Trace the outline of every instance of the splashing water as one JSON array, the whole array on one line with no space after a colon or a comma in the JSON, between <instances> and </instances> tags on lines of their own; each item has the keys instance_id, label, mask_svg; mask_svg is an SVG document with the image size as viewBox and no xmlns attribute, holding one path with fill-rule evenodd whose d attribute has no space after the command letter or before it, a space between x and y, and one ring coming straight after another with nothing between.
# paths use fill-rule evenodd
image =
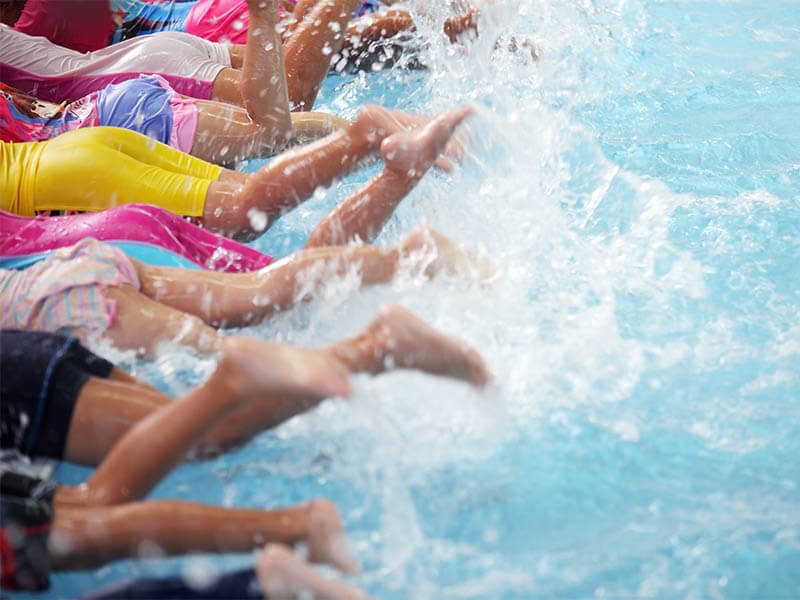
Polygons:
<instances>
[{"instance_id":1,"label":"splashing water","mask_svg":"<svg viewBox=\"0 0 800 600\"><path fill-rule=\"evenodd\" d=\"M432 40L423 53L427 71L390 71L328 78L318 108L351 117L366 101L429 113L472 101L479 109L466 129L476 142L460 172L430 174L402 205L378 242L391 243L422 220L494 260L503 278L489 289L444 279L425 284L408 277L382 287L357 292L353 276L330 282L315 301L246 332L277 341L320 346L359 331L386 302L401 302L438 327L481 349L497 379L487 392L405 371L375 378L358 377L352 400L329 402L213 462L180 467L154 494L241 506L274 506L325 496L337 501L365 572L354 582L382 598L679 597L797 597L800 593L800 262L800 14L794 1L680 2L621 0L521 1L515 9L487 8L479 38L468 48L447 45L436 35L443 13L419 18L420 33ZM255 246L277 256L297 248L329 209L373 175L375 166L321 193L275 225ZM91 576L61 575L55 581L67 596L130 573L197 572L197 558L180 561L121 563ZM135 372L178 393L210 368L179 352L177 358L135 365ZM542 56L537 63L494 42L512 37L533 39ZM240 557L220 561L222 566L249 561Z\"/></svg>"}]
</instances>

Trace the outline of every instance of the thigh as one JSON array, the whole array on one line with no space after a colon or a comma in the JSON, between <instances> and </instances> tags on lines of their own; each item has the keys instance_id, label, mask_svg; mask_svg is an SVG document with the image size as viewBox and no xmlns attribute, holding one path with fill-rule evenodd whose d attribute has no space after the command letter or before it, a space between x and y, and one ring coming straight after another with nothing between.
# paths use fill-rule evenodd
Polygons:
<instances>
[{"instance_id":1,"label":"thigh","mask_svg":"<svg viewBox=\"0 0 800 600\"><path fill-rule=\"evenodd\" d=\"M117 311L115 322L106 330L106 336L117 346L122 349L131 349L142 355L149 355L154 353L160 343L168 341L191 346L202 352L214 352L218 350L221 341L220 334L197 317L177 310L151 299L128 285L114 288L109 288L106 293L108 297L116 301Z\"/></svg>"},{"instance_id":2,"label":"thigh","mask_svg":"<svg viewBox=\"0 0 800 600\"><path fill-rule=\"evenodd\" d=\"M275 148L271 142L275 139L274 131L253 122L243 108L219 102L209 101L197 101L199 113L192 151L194 155L209 161L222 164L229 164L239 160L270 153Z\"/></svg>"},{"instance_id":3,"label":"thigh","mask_svg":"<svg viewBox=\"0 0 800 600\"><path fill-rule=\"evenodd\" d=\"M149 386L141 384L128 376L129 380L118 379L119 373L108 379L91 378L84 385L77 399L70 423L63 457L69 461L92 466L98 465L118 440L135 424L159 408L172 401L168 396Z\"/></svg>"},{"instance_id":4,"label":"thigh","mask_svg":"<svg viewBox=\"0 0 800 600\"><path fill-rule=\"evenodd\" d=\"M121 129L102 127L72 131L48 142L41 155L35 185L35 210L68 210L97 211L119 204L142 202L153 203L178 214L201 217L209 185L220 175L220 167L207 163L133 132Z\"/></svg>"},{"instance_id":5,"label":"thigh","mask_svg":"<svg viewBox=\"0 0 800 600\"><path fill-rule=\"evenodd\" d=\"M160 168L170 172L205 179L215 180L219 175L221 168L161 143L155 141L140 133L114 127L98 127L90 129L81 130L84 136L89 137L92 141L124 154L142 163Z\"/></svg>"}]
</instances>

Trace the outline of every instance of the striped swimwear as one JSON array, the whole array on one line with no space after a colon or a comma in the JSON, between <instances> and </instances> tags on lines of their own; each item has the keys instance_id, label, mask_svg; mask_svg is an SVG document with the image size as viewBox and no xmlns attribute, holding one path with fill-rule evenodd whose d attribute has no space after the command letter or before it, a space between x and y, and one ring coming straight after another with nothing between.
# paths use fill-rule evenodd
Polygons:
<instances>
[{"instance_id":1,"label":"striped swimwear","mask_svg":"<svg viewBox=\"0 0 800 600\"><path fill-rule=\"evenodd\" d=\"M88 237L73 246L53 252L49 257L22 271L0 269L0 327L4 329L21 329L73 335L83 340L94 334L101 334L114 322L116 315L116 302L106 297L104 292L107 287L127 284L139 290L140 284L136 268L123 252L112 246Z\"/></svg>"}]
</instances>

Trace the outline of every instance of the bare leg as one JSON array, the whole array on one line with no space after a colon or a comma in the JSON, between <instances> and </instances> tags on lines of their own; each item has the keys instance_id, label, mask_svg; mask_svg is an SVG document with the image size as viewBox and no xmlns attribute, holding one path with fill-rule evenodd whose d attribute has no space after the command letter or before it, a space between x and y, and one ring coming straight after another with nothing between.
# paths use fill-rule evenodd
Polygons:
<instances>
[{"instance_id":1,"label":"bare leg","mask_svg":"<svg viewBox=\"0 0 800 600\"><path fill-rule=\"evenodd\" d=\"M158 409L174 401L158 390L127 376L133 381L123 381L116 377L107 379L92 378L83 387L77 400L70 424L63 458L71 462L93 466L98 465L112 448L128 431L131 427Z\"/></svg>"},{"instance_id":2,"label":"bare leg","mask_svg":"<svg viewBox=\"0 0 800 600\"><path fill-rule=\"evenodd\" d=\"M317 288L332 277L358 269L363 285L375 285L391 280L401 261L407 258L421 261L425 266L427 275L432 276L443 271L462 276L487 279L493 275L493 268L489 263L458 247L444 236L432 230L416 230L400 246L384 249L367 246L306 249L255 273L232 274L148 266L136 262L142 287L140 292L127 285L106 288L106 295L117 302L117 317L104 334L120 349L131 349L143 355L151 355L162 341L171 341L193 347L201 352L217 352L221 347L222 337L214 327L252 324L308 298Z\"/></svg>"},{"instance_id":3,"label":"bare leg","mask_svg":"<svg viewBox=\"0 0 800 600\"><path fill-rule=\"evenodd\" d=\"M311 195L317 187L329 185L334 179L347 173L363 160L377 152L383 139L397 130L399 126L394 118L387 118L387 113L378 107L370 106L364 108L353 123L345 130L339 131L317 142L284 153L272 161L261 170L247 177L242 187L231 187L221 182L214 182L209 189L205 202L204 219L207 227L211 230L247 239L260 235L263 231L255 231L250 220L251 209L256 209L263 212L266 218L265 229L285 212L296 206Z\"/></svg>"},{"instance_id":4,"label":"bare leg","mask_svg":"<svg viewBox=\"0 0 800 600\"><path fill-rule=\"evenodd\" d=\"M368 328L355 337L337 343L322 351L340 360L354 373L362 372L377 374L397 368L414 369L433 374L459 379L480 387L489 382L490 374L480 355L463 343L436 330L408 311L398 306L391 306L384 309ZM317 396L275 396L270 402L252 402L241 405L207 435L207 442L212 445L219 438L221 447L227 441L245 441L262 431L274 427L296 415L311 409L321 401Z\"/></svg>"},{"instance_id":5,"label":"bare leg","mask_svg":"<svg viewBox=\"0 0 800 600\"><path fill-rule=\"evenodd\" d=\"M471 7L464 14L446 18L444 25L444 31L451 43L455 43L467 36L472 39L476 38L479 34L478 21L480 14L479 9ZM522 47L528 51L532 60L537 60L540 56L539 50L533 42L527 38L523 38L519 40L513 35L508 42L506 49L512 52L518 52ZM495 48L500 47L500 41L495 41Z\"/></svg>"},{"instance_id":6,"label":"bare leg","mask_svg":"<svg viewBox=\"0 0 800 600\"><path fill-rule=\"evenodd\" d=\"M280 138L281 132L271 125L262 125L255 123L241 107L219 102L198 100L198 125L190 153L204 160L218 164L227 164L248 158L272 155L283 147L285 141ZM348 126L349 122L332 115L324 113L304 112L291 114L292 132L295 137L316 139Z\"/></svg>"},{"instance_id":7,"label":"bare leg","mask_svg":"<svg viewBox=\"0 0 800 600\"><path fill-rule=\"evenodd\" d=\"M276 143L286 142L291 137L291 127L282 43L280 37L276 31L277 15L273 0L248 0L250 15L247 43L244 47L237 47L230 52L232 64L242 63L242 69L226 68L219 73L212 84L212 100L245 107L252 120L274 132Z\"/></svg>"},{"instance_id":8,"label":"bare leg","mask_svg":"<svg viewBox=\"0 0 800 600\"><path fill-rule=\"evenodd\" d=\"M312 8L306 3L296 8L295 16L300 20L286 40L285 47L286 74L289 87L289 97L295 109L310 110L316 97L322 82L330 67L331 58L340 50L344 42L344 33L349 21L359 4L359 0L319 0Z\"/></svg>"},{"instance_id":9,"label":"bare leg","mask_svg":"<svg viewBox=\"0 0 800 600\"><path fill-rule=\"evenodd\" d=\"M392 368L407 368L460 379L477 386L485 386L492 376L478 353L463 343L439 332L409 311L396 305L383 308L377 319L360 335L328 349L353 372L381 373Z\"/></svg>"},{"instance_id":10,"label":"bare leg","mask_svg":"<svg viewBox=\"0 0 800 600\"><path fill-rule=\"evenodd\" d=\"M295 141L302 143L307 143L318 139L339 130L347 129L351 124L351 122L337 116L326 113L313 112L296 112L292 113L292 128Z\"/></svg>"},{"instance_id":11,"label":"bare leg","mask_svg":"<svg viewBox=\"0 0 800 600\"><path fill-rule=\"evenodd\" d=\"M444 160L443 156L459 162L463 160L465 152L465 145L471 141L468 135L463 135L462 130L457 130L450 139L444 149L443 154L434 165L448 172L453 165L448 160ZM398 110L385 109L389 118L395 121L398 130L410 130L422 127L430 123L433 117L422 115L417 115Z\"/></svg>"},{"instance_id":12,"label":"bare leg","mask_svg":"<svg viewBox=\"0 0 800 600\"><path fill-rule=\"evenodd\" d=\"M244 107L241 84L242 74L241 69L233 68L223 68L212 83L212 91L211 100L231 104L242 107Z\"/></svg>"},{"instance_id":13,"label":"bare leg","mask_svg":"<svg viewBox=\"0 0 800 600\"><path fill-rule=\"evenodd\" d=\"M352 600L367 599L366 595L359 590L340 582L323 576L283 546L274 544L266 546L256 561L256 573L263 592L267 598L308 598L332 600Z\"/></svg>"},{"instance_id":14,"label":"bare leg","mask_svg":"<svg viewBox=\"0 0 800 600\"><path fill-rule=\"evenodd\" d=\"M311 12L318 4L320 0L298 0L294 7L293 13L294 21L292 25L292 29L296 28Z\"/></svg>"},{"instance_id":15,"label":"bare leg","mask_svg":"<svg viewBox=\"0 0 800 600\"><path fill-rule=\"evenodd\" d=\"M479 387L485 385L490 379L489 371L478 353L464 344L432 328L410 312L398 306L391 306L384 309L368 328L355 337L339 342L325 349L316 351L342 362L354 373L363 372L377 374L397 368L414 369L433 374L459 379ZM264 430L272 428L297 415L313 408L324 398L320 395L297 393L270 396L269 400L261 399L240 403L204 437L203 446L205 450L219 450L236 443L243 443ZM226 342L226 359L236 364L258 366L260 341L236 338Z\"/></svg>"},{"instance_id":16,"label":"bare leg","mask_svg":"<svg viewBox=\"0 0 800 600\"><path fill-rule=\"evenodd\" d=\"M404 10L390 10L385 13L373 15L367 15L352 21L349 25L342 50L342 54L346 56L353 53L357 54L366 51L370 44L376 41L388 39L393 37L404 31L412 31L414 27L413 19L410 13Z\"/></svg>"},{"instance_id":17,"label":"bare leg","mask_svg":"<svg viewBox=\"0 0 800 600\"><path fill-rule=\"evenodd\" d=\"M136 262L143 293L154 301L195 316L214 326L239 326L252 324L308 298L315 290L333 277L340 276L355 269L359 270L362 286L390 282L402 260L412 261L417 260L426 265L426 274L430 277L442 272L465 277L487 279L493 275L493 268L489 263L460 248L442 234L431 229L417 228L398 246L386 248L367 246L345 246L325 247L302 250L255 273L229 274L150 266Z\"/></svg>"},{"instance_id":18,"label":"bare leg","mask_svg":"<svg viewBox=\"0 0 800 600\"><path fill-rule=\"evenodd\" d=\"M345 244L354 239L370 242L376 237L400 202L417 183L433 164L451 137L455 129L472 111L468 106L435 118L419 130L397 133L385 139L380 147L386 168L362 189L352 195L330 213L311 234L307 243L307 247Z\"/></svg>"},{"instance_id":19,"label":"bare leg","mask_svg":"<svg viewBox=\"0 0 800 600\"><path fill-rule=\"evenodd\" d=\"M79 508L56 505L48 546L52 567L58 570L91 568L112 560L137 556L148 545L170 555L194 552L245 552L269 543L293 544L302 541L308 541L311 560L328 563L346 572L357 572L357 567L348 554L338 513L334 505L328 501L318 500L296 507L271 510L229 509L190 502L164 500L135 502L107 507Z\"/></svg>"},{"instance_id":20,"label":"bare leg","mask_svg":"<svg viewBox=\"0 0 800 600\"><path fill-rule=\"evenodd\" d=\"M170 340L197 348L200 352L216 352L220 347L221 339L218 332L195 316L187 314L155 301L127 285L106 288L106 295L117 302L117 315L113 324L104 333L118 348L135 350L139 355L151 355L161 341Z\"/></svg>"},{"instance_id":21,"label":"bare leg","mask_svg":"<svg viewBox=\"0 0 800 600\"><path fill-rule=\"evenodd\" d=\"M289 115L289 100L286 83L286 70L281 39L276 30L278 18L274 0L247 0L250 17L241 78L241 92L245 107L254 122L264 126L271 126L278 134L278 141L287 142L291 135L291 123Z\"/></svg>"},{"instance_id":22,"label":"bare leg","mask_svg":"<svg viewBox=\"0 0 800 600\"><path fill-rule=\"evenodd\" d=\"M156 400L160 405L156 409L151 405L142 406L138 414L128 415L139 420L113 446L84 486L79 487L80 497L71 496L72 502L87 506L104 506L140 499L177 464L183 461L187 453L230 412L248 402L268 402L273 397L301 397L317 403L328 396L349 394L349 373L335 357L318 351L306 351L245 338L226 339L222 360L213 375L179 401ZM71 450L90 443L75 441L74 437L83 437L92 424L98 424L97 416L81 420L93 399L90 389L83 391L79 397L76 417L71 424L67 445ZM105 382L107 391L112 382Z\"/></svg>"},{"instance_id":23,"label":"bare leg","mask_svg":"<svg viewBox=\"0 0 800 600\"><path fill-rule=\"evenodd\" d=\"M207 161L218 164L228 164L254 156L269 155L281 147L284 143L276 141L280 134L273 126L256 124L243 108L220 102L198 100L198 122L194 140L192 145L191 154Z\"/></svg>"},{"instance_id":24,"label":"bare leg","mask_svg":"<svg viewBox=\"0 0 800 600\"><path fill-rule=\"evenodd\" d=\"M181 399L173 401L160 392L127 376L132 381L90 380L80 394L67 438L66 456L68 460L95 465L103 462L77 496L71 495L71 502L83 505L108 505L143 497L151 487L193 448L204 454L246 441L256 434L315 406L327 396L347 394L346 373L337 363L345 359L348 368L356 372L378 373L392 366L417 369L467 380L481 386L487 373L482 362L475 353L430 328L405 310L391 306L366 331L356 337L320 351L301 351L244 338L225 339L222 361L210 378ZM429 237L433 233L420 231L413 235ZM285 384L272 370L278 368Z\"/></svg>"},{"instance_id":25,"label":"bare leg","mask_svg":"<svg viewBox=\"0 0 800 600\"><path fill-rule=\"evenodd\" d=\"M444 31L451 43L455 43L462 34L469 31L474 36L478 36L477 20L480 14L478 10L474 8L469 8L465 14L447 18L444 24Z\"/></svg>"}]
</instances>

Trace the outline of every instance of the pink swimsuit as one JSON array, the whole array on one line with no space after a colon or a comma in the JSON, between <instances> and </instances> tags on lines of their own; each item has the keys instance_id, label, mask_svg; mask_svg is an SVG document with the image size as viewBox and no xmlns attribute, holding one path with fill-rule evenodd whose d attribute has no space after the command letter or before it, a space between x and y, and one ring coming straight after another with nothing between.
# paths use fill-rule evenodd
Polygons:
<instances>
[{"instance_id":1,"label":"pink swimsuit","mask_svg":"<svg viewBox=\"0 0 800 600\"><path fill-rule=\"evenodd\" d=\"M127 204L100 212L66 216L25 218L0 210L0 257L22 257L40 254L74 244L88 236L111 242L137 242L172 252L205 269L229 272L248 272L260 269L272 263L271 257L247 246L203 229L163 209L154 206L141 204Z\"/></svg>"}]
</instances>

